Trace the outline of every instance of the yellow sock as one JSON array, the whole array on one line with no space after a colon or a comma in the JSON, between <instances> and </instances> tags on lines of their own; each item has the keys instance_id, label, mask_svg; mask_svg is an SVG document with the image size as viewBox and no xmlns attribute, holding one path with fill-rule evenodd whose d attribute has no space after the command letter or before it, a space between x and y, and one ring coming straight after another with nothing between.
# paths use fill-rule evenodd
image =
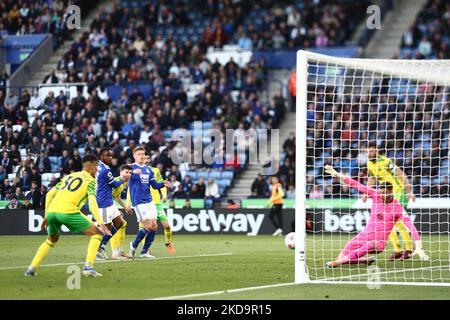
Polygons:
<instances>
[{"instance_id":1,"label":"yellow sock","mask_svg":"<svg viewBox=\"0 0 450 320\"><path fill-rule=\"evenodd\" d=\"M31 263L31 268L32 266L35 270L37 268L42 261L46 256L50 250L54 245L55 244L48 239L42 243L33 259Z\"/></svg>"},{"instance_id":2,"label":"yellow sock","mask_svg":"<svg viewBox=\"0 0 450 320\"><path fill-rule=\"evenodd\" d=\"M118 239L120 236L119 237L120 230L120 228L110 240L110 244L113 252L118 248Z\"/></svg>"},{"instance_id":3,"label":"yellow sock","mask_svg":"<svg viewBox=\"0 0 450 320\"><path fill-rule=\"evenodd\" d=\"M402 252L403 250L401 245L396 231L395 228L393 228L389 236L389 240L391 241L393 248L394 252Z\"/></svg>"},{"instance_id":4,"label":"yellow sock","mask_svg":"<svg viewBox=\"0 0 450 320\"><path fill-rule=\"evenodd\" d=\"M125 232L127 224L125 221L124 223L119 230L117 230L116 234L112 237L110 241L111 243L111 247L113 251L114 252L119 250L122 246L124 242L125 236Z\"/></svg>"},{"instance_id":5,"label":"yellow sock","mask_svg":"<svg viewBox=\"0 0 450 320\"><path fill-rule=\"evenodd\" d=\"M94 235L90 237L90 241L89 241L86 259L86 262L93 266L96 256L98 249L99 249L102 238L103 238L102 235Z\"/></svg>"},{"instance_id":6,"label":"yellow sock","mask_svg":"<svg viewBox=\"0 0 450 320\"><path fill-rule=\"evenodd\" d=\"M412 251L413 249L413 242L412 240L408 229L402 221L400 221L396 223L396 226L405 244L405 247L407 251Z\"/></svg>"},{"instance_id":7,"label":"yellow sock","mask_svg":"<svg viewBox=\"0 0 450 320\"><path fill-rule=\"evenodd\" d=\"M166 244L172 243L173 241L173 236L171 228L167 228L169 229L164 229L165 241Z\"/></svg>"},{"instance_id":8,"label":"yellow sock","mask_svg":"<svg viewBox=\"0 0 450 320\"><path fill-rule=\"evenodd\" d=\"M142 222L140 222L139 225L139 229L143 228L144 226ZM145 237L141 240L140 244L144 242L145 241Z\"/></svg>"}]
</instances>

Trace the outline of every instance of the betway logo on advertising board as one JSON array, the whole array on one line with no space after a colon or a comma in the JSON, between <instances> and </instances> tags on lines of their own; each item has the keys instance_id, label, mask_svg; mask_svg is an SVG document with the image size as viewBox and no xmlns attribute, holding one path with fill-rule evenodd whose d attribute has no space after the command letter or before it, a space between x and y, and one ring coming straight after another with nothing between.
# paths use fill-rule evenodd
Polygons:
<instances>
[{"instance_id":1,"label":"betway logo on advertising board","mask_svg":"<svg viewBox=\"0 0 450 320\"><path fill-rule=\"evenodd\" d=\"M254 236L259 233L263 222L266 215L260 210L255 210L255 213L244 213L237 211L219 213L211 209L203 209L199 210L195 209L191 211L186 209L182 210L167 209L167 213L173 232L190 233L213 233L217 232L236 233L244 233L250 236ZM43 221L43 216L31 209L28 213L28 232L40 232ZM128 221L127 232L134 233L137 229L137 223L134 216L130 217L124 216ZM65 226L62 226L62 232L70 232ZM88 215L88 218L92 219L92 215Z\"/></svg>"},{"instance_id":2,"label":"betway logo on advertising board","mask_svg":"<svg viewBox=\"0 0 450 320\"><path fill-rule=\"evenodd\" d=\"M325 232L353 232L355 231L360 232L366 225L370 217L370 210L358 210L351 214L338 214L330 209L326 209L324 212L324 225L323 227ZM414 222L415 215L410 215L412 222Z\"/></svg>"},{"instance_id":3,"label":"betway logo on advertising board","mask_svg":"<svg viewBox=\"0 0 450 320\"><path fill-rule=\"evenodd\" d=\"M215 210L209 209L200 210L195 213L180 214L175 213L173 209L168 209L167 212L173 232L178 232L184 230L188 232L222 232L245 233L250 236L257 235L264 219L265 214L261 214L225 213L216 213Z\"/></svg>"}]
</instances>

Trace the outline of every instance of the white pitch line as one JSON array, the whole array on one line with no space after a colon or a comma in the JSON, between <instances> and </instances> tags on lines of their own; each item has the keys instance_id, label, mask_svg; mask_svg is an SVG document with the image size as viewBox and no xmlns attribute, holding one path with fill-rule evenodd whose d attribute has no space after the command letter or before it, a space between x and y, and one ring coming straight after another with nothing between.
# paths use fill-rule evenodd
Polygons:
<instances>
[{"instance_id":1,"label":"white pitch line","mask_svg":"<svg viewBox=\"0 0 450 320\"><path fill-rule=\"evenodd\" d=\"M200 257L207 257L224 256L228 256L233 254L231 253L218 253L216 254L203 254L199 255L179 256L168 257L152 258L151 259L145 258L140 258L124 260L114 260L96 261L95 264L102 263L128 262L135 261L153 261L169 259L195 258ZM70 263L65 263L47 264L43 264L38 268L47 267L53 267L73 265L83 264L86 262L74 262ZM0 271L11 270L19 269L28 268L28 266L13 266L11 267L0 267Z\"/></svg>"},{"instance_id":2,"label":"white pitch line","mask_svg":"<svg viewBox=\"0 0 450 320\"><path fill-rule=\"evenodd\" d=\"M450 266L450 265L444 265L442 266L433 266L417 268L408 269L388 270L390 271L377 272L376 275L384 275L392 273L406 272L432 269L445 268ZM362 277L366 277L373 274L366 273L364 274L350 275L346 276L336 277L331 277L321 278L317 280L321 281L335 280L357 278Z\"/></svg>"},{"instance_id":3,"label":"white pitch line","mask_svg":"<svg viewBox=\"0 0 450 320\"><path fill-rule=\"evenodd\" d=\"M290 283L283 283L268 285L241 288L218 291L207 292L201 293L172 296L146 299L149 300L169 300L184 299L198 297L215 295L227 293L233 293L238 292L255 290L262 289L278 287L295 285L296 283L292 282Z\"/></svg>"}]
</instances>

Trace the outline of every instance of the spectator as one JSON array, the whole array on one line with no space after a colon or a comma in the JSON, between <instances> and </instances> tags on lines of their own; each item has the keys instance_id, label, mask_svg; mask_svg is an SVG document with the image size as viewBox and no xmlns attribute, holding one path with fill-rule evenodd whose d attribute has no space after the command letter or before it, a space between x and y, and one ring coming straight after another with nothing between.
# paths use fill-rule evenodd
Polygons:
<instances>
[{"instance_id":1,"label":"spectator","mask_svg":"<svg viewBox=\"0 0 450 320\"><path fill-rule=\"evenodd\" d=\"M40 152L40 154L38 158L37 157L36 162L35 164L38 169L39 173L42 173L40 174L51 172L51 163L46 153L44 152Z\"/></svg>"},{"instance_id":2,"label":"spectator","mask_svg":"<svg viewBox=\"0 0 450 320\"><path fill-rule=\"evenodd\" d=\"M177 179L175 175L173 174L172 173L169 177L169 182L171 183L170 188L170 192L171 190L172 194L178 190L178 188L181 184Z\"/></svg>"},{"instance_id":3,"label":"spectator","mask_svg":"<svg viewBox=\"0 0 450 320\"><path fill-rule=\"evenodd\" d=\"M9 90L8 94L4 101L4 105L6 109L15 110L16 107L18 103L18 98L15 94L14 90Z\"/></svg>"},{"instance_id":4,"label":"spectator","mask_svg":"<svg viewBox=\"0 0 450 320\"><path fill-rule=\"evenodd\" d=\"M291 183L288 187L288 189L286 193L286 198L289 199L295 199L295 186L292 184ZM323 193L322 196L323 198Z\"/></svg>"},{"instance_id":5,"label":"spectator","mask_svg":"<svg viewBox=\"0 0 450 320\"><path fill-rule=\"evenodd\" d=\"M188 175L187 174L184 178L182 183L183 189L184 192L189 195L191 191L193 184L193 183L190 176Z\"/></svg>"},{"instance_id":6,"label":"spectator","mask_svg":"<svg viewBox=\"0 0 450 320\"><path fill-rule=\"evenodd\" d=\"M21 205L21 209L28 210L29 210L33 209L33 206L31 202L31 198L30 196L26 196L24 200L24 202L22 206Z\"/></svg>"},{"instance_id":7,"label":"spectator","mask_svg":"<svg viewBox=\"0 0 450 320\"><path fill-rule=\"evenodd\" d=\"M432 47L431 42L430 42L428 37L424 37L419 43L418 48L418 52L424 57L428 57L432 52Z\"/></svg>"},{"instance_id":8,"label":"spectator","mask_svg":"<svg viewBox=\"0 0 450 320\"><path fill-rule=\"evenodd\" d=\"M7 176L7 172L6 174L5 170L1 164L0 166L0 181L3 181Z\"/></svg>"},{"instance_id":9,"label":"spectator","mask_svg":"<svg viewBox=\"0 0 450 320\"><path fill-rule=\"evenodd\" d=\"M31 109L40 109L43 103L41 98L40 98L38 90L36 90L34 94L31 98L29 103L28 106Z\"/></svg>"},{"instance_id":10,"label":"spectator","mask_svg":"<svg viewBox=\"0 0 450 320\"><path fill-rule=\"evenodd\" d=\"M234 200L230 199L227 201L227 205L226 208L229 209L236 209L240 208L239 206Z\"/></svg>"},{"instance_id":11,"label":"spectator","mask_svg":"<svg viewBox=\"0 0 450 320\"><path fill-rule=\"evenodd\" d=\"M49 143L49 151L48 155L51 156L60 156L63 150L67 150L63 148L63 143L61 140L59 135L55 133L53 134L52 135L51 140Z\"/></svg>"},{"instance_id":12,"label":"spectator","mask_svg":"<svg viewBox=\"0 0 450 320\"><path fill-rule=\"evenodd\" d=\"M41 202L39 208L41 209L45 209L45 205L47 192L47 187L43 185L41 187Z\"/></svg>"},{"instance_id":13,"label":"spectator","mask_svg":"<svg viewBox=\"0 0 450 320\"><path fill-rule=\"evenodd\" d=\"M250 199L257 199L262 197L258 196L256 188L254 191L253 189L251 195L246 198Z\"/></svg>"},{"instance_id":14,"label":"spectator","mask_svg":"<svg viewBox=\"0 0 450 320\"><path fill-rule=\"evenodd\" d=\"M40 188L36 182L37 181L33 181L31 184L31 187L29 195L30 195L33 203L33 209L40 209L41 205L41 201L42 195L40 189Z\"/></svg>"},{"instance_id":15,"label":"spectator","mask_svg":"<svg viewBox=\"0 0 450 320\"><path fill-rule=\"evenodd\" d=\"M0 91L1 91L3 95L6 91L7 79L8 81L9 76L4 68L0 74ZM2 104L0 104L0 107L4 105Z\"/></svg>"},{"instance_id":16,"label":"spectator","mask_svg":"<svg viewBox=\"0 0 450 320\"><path fill-rule=\"evenodd\" d=\"M7 174L12 173L13 166L13 162L11 158L10 160L9 153L5 151L4 150L1 160L1 165Z\"/></svg>"},{"instance_id":17,"label":"spectator","mask_svg":"<svg viewBox=\"0 0 450 320\"><path fill-rule=\"evenodd\" d=\"M249 37L247 33L243 32L242 32L238 40L238 46L243 50L252 50L252 46L253 47L251 38Z\"/></svg>"},{"instance_id":18,"label":"spectator","mask_svg":"<svg viewBox=\"0 0 450 320\"><path fill-rule=\"evenodd\" d=\"M324 198L324 194L321 189L320 186L314 184L313 189L310 193L309 196L310 199L320 199Z\"/></svg>"},{"instance_id":19,"label":"spectator","mask_svg":"<svg viewBox=\"0 0 450 320\"><path fill-rule=\"evenodd\" d=\"M11 200L7 207L9 209L20 209L20 204L18 200L16 195L12 195Z\"/></svg>"},{"instance_id":20,"label":"spectator","mask_svg":"<svg viewBox=\"0 0 450 320\"><path fill-rule=\"evenodd\" d=\"M196 184L198 187L198 192L200 196L200 198L204 198L206 193L206 188L205 179L202 175L198 180Z\"/></svg>"},{"instance_id":21,"label":"spectator","mask_svg":"<svg viewBox=\"0 0 450 320\"><path fill-rule=\"evenodd\" d=\"M9 199L12 193L12 186L9 179L6 179L2 181L4 182L0 185L0 193L2 197L3 200L8 199Z\"/></svg>"},{"instance_id":22,"label":"spectator","mask_svg":"<svg viewBox=\"0 0 450 320\"><path fill-rule=\"evenodd\" d=\"M209 178L206 186L205 197L208 198L220 198L219 189L218 185L217 184L214 179L215 178Z\"/></svg>"},{"instance_id":23,"label":"spectator","mask_svg":"<svg viewBox=\"0 0 450 320\"><path fill-rule=\"evenodd\" d=\"M32 184L33 182L39 187L40 187L42 183L41 184L42 180L41 175L40 175L36 166L33 166L31 170L31 173L29 178Z\"/></svg>"},{"instance_id":24,"label":"spectator","mask_svg":"<svg viewBox=\"0 0 450 320\"><path fill-rule=\"evenodd\" d=\"M23 200L25 199L25 195L24 192L23 192L21 187L17 186L14 193L18 200Z\"/></svg>"},{"instance_id":25,"label":"spectator","mask_svg":"<svg viewBox=\"0 0 450 320\"><path fill-rule=\"evenodd\" d=\"M42 148L42 146L40 142L39 143L39 138L36 136L34 136L31 143L27 145L26 149L28 153L34 155L38 155L40 152Z\"/></svg>"},{"instance_id":26,"label":"spectator","mask_svg":"<svg viewBox=\"0 0 450 320\"><path fill-rule=\"evenodd\" d=\"M193 184L191 190L189 194L190 198L195 199L201 199L204 197L204 193L203 196L201 192L200 192L198 184Z\"/></svg>"},{"instance_id":27,"label":"spectator","mask_svg":"<svg viewBox=\"0 0 450 320\"><path fill-rule=\"evenodd\" d=\"M190 209L192 208L191 203L191 202L190 198L186 198L184 205L184 207L182 208L186 209Z\"/></svg>"},{"instance_id":28,"label":"spectator","mask_svg":"<svg viewBox=\"0 0 450 320\"><path fill-rule=\"evenodd\" d=\"M270 193L268 184L264 177L260 174L258 174L257 178L254 180L251 186L251 192L256 194L257 197L262 198L268 197Z\"/></svg>"},{"instance_id":29,"label":"spectator","mask_svg":"<svg viewBox=\"0 0 450 320\"><path fill-rule=\"evenodd\" d=\"M176 190L172 195L172 198L175 199L185 199L187 198L187 194L184 190L182 185L180 184L179 184Z\"/></svg>"}]
</instances>

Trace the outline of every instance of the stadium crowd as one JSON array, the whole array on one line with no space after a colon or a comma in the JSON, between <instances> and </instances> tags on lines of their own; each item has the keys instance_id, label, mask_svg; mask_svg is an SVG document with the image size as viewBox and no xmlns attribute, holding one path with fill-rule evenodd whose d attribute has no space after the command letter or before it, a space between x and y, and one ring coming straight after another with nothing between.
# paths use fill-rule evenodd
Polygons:
<instances>
[{"instance_id":1,"label":"stadium crowd","mask_svg":"<svg viewBox=\"0 0 450 320\"><path fill-rule=\"evenodd\" d=\"M418 85L416 93L405 99L405 94L393 94L392 92L404 90L405 86L397 81L384 79L374 86L370 94L358 98L361 103L345 101L335 105L331 102L340 100L332 94L334 89L330 86L320 88L316 94L310 93L307 115L308 123L307 152L307 185L308 197L315 198L347 197L351 195L349 188L331 180L322 172L323 165L334 160L332 164L364 182L367 178L366 159L365 149L369 140L376 140L380 151L395 161L409 177L416 195L438 197L450 197L449 182L449 120L450 115L449 92L442 87ZM402 37L399 57L414 59L448 59L450 55L450 4L440 0L429 0L418 14L415 21ZM373 100L374 94L383 94L380 101ZM267 183L263 183L265 192L255 192L267 195ZM289 182L285 182L286 190L292 186ZM262 183L255 179L255 187Z\"/></svg>"},{"instance_id":2,"label":"stadium crowd","mask_svg":"<svg viewBox=\"0 0 450 320\"><path fill-rule=\"evenodd\" d=\"M431 85L417 85L416 94L399 93L388 88L395 85L393 79L386 83L381 79L378 84L372 87L371 92L349 102L348 94L342 101L335 95L334 86L324 86L316 92L310 92L308 99L307 168L308 191L316 196L321 192L323 197L341 196L346 197L350 195L349 188L330 178L323 170L324 164L330 164L364 182L368 175L366 166L367 160L366 149L369 141L377 141L379 152L394 160L409 178L416 195L427 197L449 196L449 149L450 115L449 92L445 88Z\"/></svg>"},{"instance_id":3,"label":"stadium crowd","mask_svg":"<svg viewBox=\"0 0 450 320\"><path fill-rule=\"evenodd\" d=\"M121 164L132 161L132 148L143 143L152 153L152 163L160 166L164 174L172 180L172 198L220 197L225 194L226 186L219 186L216 181L221 175L210 178L193 174L195 167L185 164L177 166L172 163L170 155L175 145L169 141L171 130L178 128L191 129L193 121L203 121L210 128L277 128L284 116L285 102L281 96L275 96L272 101L265 101L260 97L268 71L263 59L241 66L231 60L225 65L206 59L209 46L221 47L228 43L235 43L245 49L270 49L341 45L348 39L353 28L364 15L364 3L350 1L334 2L281 1L276 3L268 1L189 1L179 0L154 3L150 1L136 2L125 1L114 5L111 12L103 11L95 16L88 31L75 40L51 73L42 81L55 84L61 83L84 82L88 84L88 96L84 95L81 86L76 97L68 98L65 91L51 92L43 99L37 91L22 90L18 96L13 90L0 92L0 117L3 121L0 130L2 141L0 176L15 174L14 180L5 179L0 189L1 199L23 198L26 191L45 193L47 187L55 184L60 176L79 169L82 155L97 152L101 147L108 146L114 149L113 169L116 173ZM353 175L359 155L354 136L355 128L348 121L328 119L321 110L309 110L308 115L317 120L315 131L308 130L308 159L319 158L329 154L341 159L341 165L349 167ZM65 1L12 2L3 1L0 29L3 34L50 32L59 32L57 27L64 19ZM430 2L419 16L414 31L414 43L438 29L442 37L434 37L433 52L439 57L448 57L446 28L448 7L436 0ZM421 174L406 169L407 173L415 177L415 193L445 194L445 175L436 183L436 170L447 164L432 162L437 151L445 153L448 130L443 120L438 131L444 138L421 151L430 159L430 169L421 168ZM284 141L280 177L289 198L294 195L295 149L295 134ZM396 137L390 123L384 141L397 141L389 154L408 167L401 159L418 158L417 151L401 148L406 139ZM329 196L334 193L326 183L316 178L319 161L308 165L310 191L316 196ZM224 159L223 163L197 168L203 170L240 172L242 166L236 165L236 159ZM267 197L269 188L263 178L256 178L251 197ZM420 111L413 114L413 119L425 125ZM358 114L362 116L374 106L369 103ZM405 47L412 48L410 38L404 35ZM405 122L387 117L398 127ZM343 111L355 107L344 102ZM196 86L195 95L190 95L189 88ZM44 173L57 173L48 177L42 182ZM404 134L411 134L412 129L406 126ZM316 151L311 155L313 143Z\"/></svg>"},{"instance_id":4,"label":"stadium crowd","mask_svg":"<svg viewBox=\"0 0 450 320\"><path fill-rule=\"evenodd\" d=\"M71 12L67 12L68 6L72 4L80 7L85 15L99 1L95 0L75 0L71 1L65 0L38 0L34 1L24 0L2 0L0 3L0 37L7 35L17 35L17 36L48 33L53 35L54 47L58 47L64 40L69 38L70 32L66 25L67 19Z\"/></svg>"},{"instance_id":5,"label":"stadium crowd","mask_svg":"<svg viewBox=\"0 0 450 320\"><path fill-rule=\"evenodd\" d=\"M114 152L112 170L116 173L121 164L132 161L132 149L139 144L145 145L152 154L152 165L159 165L163 174L172 180L172 198L220 198L232 181L233 175L226 174L214 175L206 179L198 174L191 180L195 167L186 163L179 166L172 164L171 155L174 145L170 140L172 130L179 128L190 129L193 121L203 121L204 126L224 130L228 128L277 128L284 114L285 102L281 96L275 96L273 101L264 101L259 98L267 72L264 61L252 62L242 67L231 61L224 65L206 60L204 48L187 40L183 43L152 38L147 28L143 38L140 34L144 15L129 15L126 8L117 5L111 15L104 12L93 20L90 32L75 40L70 49L59 63L55 73L46 78L46 82L88 82L88 95L84 96L82 86L75 97L69 98L65 91L53 92L42 98L37 90L31 92L25 87L18 96L15 91L0 92L0 134L2 142L0 173L6 178L0 189L1 199L10 199L22 197L22 192L47 191L43 188L55 185L61 176L80 169L82 155L96 153L101 147L110 146ZM239 172L242 168L235 160L219 155L222 159L210 165L203 165L201 170ZM99 95L97 90L106 89L119 89L119 95L106 97ZM202 86L194 97L188 98L186 90L192 84ZM153 92L141 92L150 87Z\"/></svg>"},{"instance_id":6,"label":"stadium crowd","mask_svg":"<svg viewBox=\"0 0 450 320\"><path fill-rule=\"evenodd\" d=\"M301 47L305 48L320 47L343 46L350 37L358 24L364 17L370 1L282 1L259 0L251 2L252 8L244 23L238 27L233 39L242 49L277 49L288 48L293 49Z\"/></svg>"},{"instance_id":7,"label":"stadium crowd","mask_svg":"<svg viewBox=\"0 0 450 320\"><path fill-rule=\"evenodd\" d=\"M400 56L405 59L409 58L420 59L450 59L450 2L439 0L429 0L423 8L417 15L415 21L403 35L402 39Z\"/></svg>"}]
</instances>

